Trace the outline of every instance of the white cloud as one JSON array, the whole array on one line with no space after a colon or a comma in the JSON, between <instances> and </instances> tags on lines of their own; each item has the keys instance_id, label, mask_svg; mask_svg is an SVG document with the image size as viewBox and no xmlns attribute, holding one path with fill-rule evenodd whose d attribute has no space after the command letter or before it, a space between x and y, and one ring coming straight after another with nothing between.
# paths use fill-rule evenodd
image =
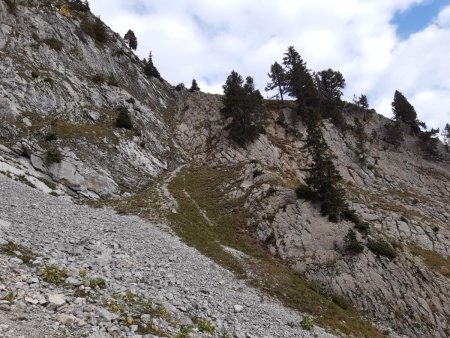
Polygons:
<instances>
[{"instance_id":1,"label":"white cloud","mask_svg":"<svg viewBox=\"0 0 450 338\"><path fill-rule=\"evenodd\" d=\"M112 29L122 35L129 29L133 29L138 37L138 54L142 57L147 57L149 51L153 51L154 61L163 77L173 84L183 82L189 87L192 78L196 78L202 90L220 93L226 78L233 68L244 76L254 76L257 87L263 92L267 79L266 75L273 61L280 61L287 46L293 45L307 62L310 69L317 71L331 67L342 72L347 81L346 98L350 100L355 92L368 94L370 102L379 112L389 116L391 100L396 89L402 91L415 106L420 118L426 121L430 126L441 127L450 120L450 64L446 61L450 54L450 6L443 9L433 24L402 42L396 35L396 27L390 22L397 11L403 11L424 0L323 0L317 1L295 0L187 0L158 1L151 0L90 0L91 9L110 25Z\"/></svg>"}]
</instances>

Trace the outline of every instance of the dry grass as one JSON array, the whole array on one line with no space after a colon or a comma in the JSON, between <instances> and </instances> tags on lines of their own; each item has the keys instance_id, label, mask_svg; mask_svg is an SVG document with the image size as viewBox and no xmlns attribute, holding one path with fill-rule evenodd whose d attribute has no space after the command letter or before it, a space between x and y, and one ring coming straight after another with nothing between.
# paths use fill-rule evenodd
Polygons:
<instances>
[{"instance_id":1,"label":"dry grass","mask_svg":"<svg viewBox=\"0 0 450 338\"><path fill-rule=\"evenodd\" d=\"M420 256L427 267L432 271L440 274L450 279L450 258L442 256L437 253L433 251L427 250L414 245L407 246L412 254Z\"/></svg>"},{"instance_id":2,"label":"dry grass","mask_svg":"<svg viewBox=\"0 0 450 338\"><path fill-rule=\"evenodd\" d=\"M220 168L216 169L194 165L189 168L182 170L169 186L169 190L179 203L179 209L177 214L169 214L169 219L178 235L187 243L223 266L233 271L239 276L247 279L249 284L277 298L289 307L314 316L316 323L344 336L373 337L383 337L382 333L364 319L355 311L341 308L316 285L306 280L303 276L287 267L282 261L269 255L265 249L252 237L252 230L248 225L247 221L251 217L243 207L244 198L230 200L225 197L230 190L240 184L236 179L239 175L239 167ZM252 258L245 262L245 270L240 261L224 250L223 246L231 247L244 253Z\"/></svg>"}]
</instances>

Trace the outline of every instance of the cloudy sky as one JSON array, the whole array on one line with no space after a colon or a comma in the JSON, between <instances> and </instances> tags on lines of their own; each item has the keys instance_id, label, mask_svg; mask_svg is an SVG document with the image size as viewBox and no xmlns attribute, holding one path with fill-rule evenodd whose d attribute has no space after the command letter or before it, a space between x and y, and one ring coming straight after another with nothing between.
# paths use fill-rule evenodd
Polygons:
<instances>
[{"instance_id":1,"label":"cloudy sky","mask_svg":"<svg viewBox=\"0 0 450 338\"><path fill-rule=\"evenodd\" d=\"M138 55L143 58L152 50L154 62L163 77L173 84L184 82L188 87L194 77L204 92L221 93L223 84L232 69L244 76L251 75L263 95L269 96L264 90L270 65L275 61L280 61L287 47L291 45L300 53L310 69L316 71L331 68L342 72L347 82L344 98L351 100L354 94L364 93L368 96L370 105L386 116L392 116L390 105L395 89L400 90L416 108L420 119L424 120L430 127L441 127L450 122L450 0L229 0L90 0L91 10L98 15L115 31L122 35L131 28L138 38Z\"/></svg>"}]
</instances>

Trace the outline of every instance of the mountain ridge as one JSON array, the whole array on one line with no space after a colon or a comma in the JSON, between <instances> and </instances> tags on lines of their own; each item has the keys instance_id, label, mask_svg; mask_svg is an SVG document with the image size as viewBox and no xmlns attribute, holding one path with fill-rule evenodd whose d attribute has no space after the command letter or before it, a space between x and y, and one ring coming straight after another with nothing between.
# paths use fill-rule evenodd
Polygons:
<instances>
[{"instance_id":1,"label":"mountain ridge","mask_svg":"<svg viewBox=\"0 0 450 338\"><path fill-rule=\"evenodd\" d=\"M344 112L345 130L339 129L329 120L322 121L321 131L334 156L333 161L343 179L348 205L368 228L360 233L349 220L334 223L323 217L315 203L297 198L295 190L305 179L309 158L304 149L307 126L297 114L295 102L264 101L264 133L243 148L229 139L226 127L231 121L221 113L223 106L222 96L176 89L163 80L145 75L142 62L130 51L121 38L106 27L107 42L100 42L81 29L83 21L97 22L93 14L73 12L71 16L63 15L60 3L28 1L19 5L15 15L9 13L5 2L0 1L0 68L5 75L0 79L0 172L50 194L82 201L90 198L96 206L110 205L120 212L137 214L144 218L168 224L181 239L219 263L295 309L313 315L317 323L341 335L367 335L371 327L349 319L358 313L398 334L444 337L449 334L448 309L450 286L448 271L450 225L450 163L445 146L438 144L441 161L426 160L418 137L409 133L408 126L403 125L404 139L399 146L389 143L388 118L346 102ZM314 287L292 276L296 283L283 284L283 280L266 279L287 288L291 294L257 280L282 262L290 270L278 269L288 276L299 273L318 286L314 296L328 318L322 318L312 301L309 308L289 299ZM363 251L355 255L346 253L346 236L352 229ZM131 117L132 129L118 128L116 117L124 110ZM393 250L395 255L385 258L383 250ZM360 158L361 142L366 151L364 161ZM295 289L295 284L305 285L305 289ZM342 324L342 316L348 316L347 324ZM363 125L361 133L356 120Z\"/></svg>"}]
</instances>

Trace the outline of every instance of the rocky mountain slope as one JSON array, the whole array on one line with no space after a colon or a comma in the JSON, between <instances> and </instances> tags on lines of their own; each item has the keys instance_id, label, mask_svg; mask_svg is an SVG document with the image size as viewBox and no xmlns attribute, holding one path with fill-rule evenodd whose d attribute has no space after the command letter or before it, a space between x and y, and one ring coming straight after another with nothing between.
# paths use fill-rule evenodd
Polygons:
<instances>
[{"instance_id":1,"label":"rocky mountain slope","mask_svg":"<svg viewBox=\"0 0 450 338\"><path fill-rule=\"evenodd\" d=\"M290 337L307 336L295 314L276 305L266 305L254 298L255 291L247 290L248 296L233 293L244 285L214 263L228 269L261 292L260 297L277 297L284 305L311 316L315 324L341 336L371 336L446 337L450 335L450 237L450 157L442 145L438 146L442 161L426 160L417 136L408 135L398 148L385 141L387 118L347 103L344 114L348 130L342 131L325 119L321 130L335 157L334 161L343 179L348 205L369 228L356 236L365 249L357 256L346 253L344 237L355 224L345 221L330 223L311 202L295 198L295 189L304 180L309 158L303 150L307 128L296 115L294 102L284 108L276 101L265 102L264 134L243 149L230 141L225 127L230 122L221 115L222 96L174 90L166 81L145 75L142 62L128 49L122 39L102 24L108 39L100 42L87 26L100 22L90 13L60 10L65 1L21 1L13 14L6 1L0 0L0 173L56 197L47 197L2 177L1 235L2 267L0 318L5 318L6 326L0 326L0 336L30 335L33 329L51 336L90 334L133 335L142 320L127 299L127 289L156 304L146 311L153 317L152 334L176 336L185 325L192 325L194 337L200 326L191 320L198 315L214 325L216 337L222 328L238 337ZM45 282L41 270L53 264L69 269L73 292ZM135 217L116 216L111 210L92 210L63 201L71 197L78 202L96 201L95 206L112 206L121 213L132 213L161 225L171 236ZM93 286L92 297L77 297L74 292L83 292L79 268L89 268L87 279L107 280L108 289ZM134 129L117 128L116 117L125 109L131 117ZM31 268L21 264L26 248L41 256ZM365 159L360 156L361 134L357 132L355 118L364 124ZM176 324L155 313L161 303L178 320ZM31 318L22 331L17 331L16 318ZM210 261L178 241L173 234L214 261ZM48 296L55 294L65 302L56 308ZM101 302L115 297L121 311ZM316 326L314 332L321 337L328 335ZM38 310L30 315L26 303ZM116 315L130 315L131 322ZM55 320L64 325L54 327Z\"/></svg>"}]
</instances>

